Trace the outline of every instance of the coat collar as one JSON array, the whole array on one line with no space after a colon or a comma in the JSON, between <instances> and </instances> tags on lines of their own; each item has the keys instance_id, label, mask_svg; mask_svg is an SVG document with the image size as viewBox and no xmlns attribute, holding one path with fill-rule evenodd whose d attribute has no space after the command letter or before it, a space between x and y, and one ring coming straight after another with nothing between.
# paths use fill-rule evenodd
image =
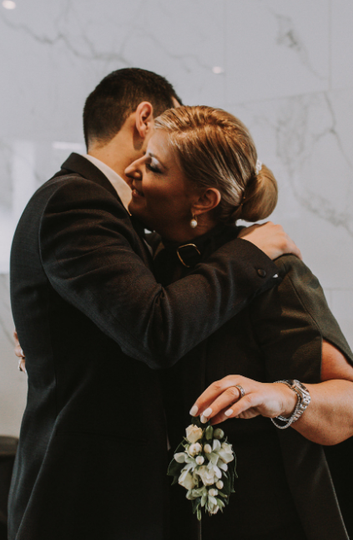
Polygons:
<instances>
[{"instance_id":1,"label":"coat collar","mask_svg":"<svg viewBox=\"0 0 353 540\"><path fill-rule=\"evenodd\" d=\"M74 153L72 153L66 161L61 165L61 171L54 176L61 176L70 173L75 173L80 175L83 177L95 182L103 187L119 200L134 228L136 230L140 237L144 238L144 226L138 219L128 213L116 190L103 172L90 161L81 155Z\"/></svg>"},{"instance_id":2,"label":"coat collar","mask_svg":"<svg viewBox=\"0 0 353 540\"><path fill-rule=\"evenodd\" d=\"M106 176L91 162L82 156L76 153L72 153L67 160L63 163L61 167L61 171L58 175L66 174L71 172L76 173L97 183L106 189L112 194L120 200L121 204L123 204L115 189L110 182Z\"/></svg>"}]
</instances>

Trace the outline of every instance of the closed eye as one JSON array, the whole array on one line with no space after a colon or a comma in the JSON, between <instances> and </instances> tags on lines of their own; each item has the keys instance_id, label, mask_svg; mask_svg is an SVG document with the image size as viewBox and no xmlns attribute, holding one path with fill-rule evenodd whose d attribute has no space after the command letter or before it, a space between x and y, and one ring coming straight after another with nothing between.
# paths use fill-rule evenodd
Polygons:
<instances>
[{"instance_id":1,"label":"closed eye","mask_svg":"<svg viewBox=\"0 0 353 540\"><path fill-rule=\"evenodd\" d=\"M152 165L150 164L152 163L146 163L146 168L153 172L157 174L163 172L160 169Z\"/></svg>"}]
</instances>

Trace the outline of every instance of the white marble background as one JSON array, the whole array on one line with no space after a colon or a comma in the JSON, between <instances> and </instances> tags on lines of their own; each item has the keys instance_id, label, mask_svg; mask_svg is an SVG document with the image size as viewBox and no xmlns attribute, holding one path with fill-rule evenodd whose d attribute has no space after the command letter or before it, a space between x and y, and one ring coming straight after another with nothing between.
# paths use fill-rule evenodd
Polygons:
<instances>
[{"instance_id":1,"label":"white marble background","mask_svg":"<svg viewBox=\"0 0 353 540\"><path fill-rule=\"evenodd\" d=\"M0 6L0 224L0 278L0 434L17 434L26 397L26 379L16 369L11 338L13 328L8 297L8 255L14 226L27 200L35 188L55 172L71 150L83 151L81 116L84 99L104 75L115 69L130 66L144 67L164 75L173 83L185 103L220 106L239 116L249 127L257 144L260 157L274 171L280 186L280 201L272 220L281 222L300 247L305 261L320 278L329 302L349 341L353 346L353 282L350 274L353 263L353 69L353 4L351 0L173 0L14 0L5 0Z\"/></svg>"}]
</instances>

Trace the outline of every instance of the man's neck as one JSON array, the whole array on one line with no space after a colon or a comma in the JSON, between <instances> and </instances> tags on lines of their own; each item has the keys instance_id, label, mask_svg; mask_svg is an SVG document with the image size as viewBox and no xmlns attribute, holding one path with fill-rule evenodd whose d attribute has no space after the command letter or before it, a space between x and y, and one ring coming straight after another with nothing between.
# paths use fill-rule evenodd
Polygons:
<instances>
[{"instance_id":1,"label":"man's neck","mask_svg":"<svg viewBox=\"0 0 353 540\"><path fill-rule=\"evenodd\" d=\"M103 145L98 143L91 144L88 150L88 154L98 159L107 165L119 175L127 183L127 178L125 174L125 169L134 161L143 155L143 150L137 150L134 146L133 137L130 131L122 129L107 143Z\"/></svg>"}]
</instances>

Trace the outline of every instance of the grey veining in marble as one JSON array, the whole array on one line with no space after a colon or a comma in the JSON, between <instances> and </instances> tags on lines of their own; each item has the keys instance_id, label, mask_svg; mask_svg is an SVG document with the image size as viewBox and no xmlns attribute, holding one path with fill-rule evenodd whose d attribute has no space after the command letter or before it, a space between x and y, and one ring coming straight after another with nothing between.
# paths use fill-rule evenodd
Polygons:
<instances>
[{"instance_id":1,"label":"grey veining in marble","mask_svg":"<svg viewBox=\"0 0 353 540\"><path fill-rule=\"evenodd\" d=\"M26 393L25 378L17 371L12 349L12 322L8 297L8 263L11 240L15 225L28 199L36 188L53 174L71 151L84 152L82 129L82 110L85 98L103 76L115 69L132 65L159 72L170 80L185 103L220 106L239 116L249 128L257 145L260 159L272 169L279 183L280 197L273 219L280 222L300 246L305 261L319 277L326 291L328 300L349 341L353 344L353 286L351 276L353 257L353 65L353 4L351 0L184 0L173 2L169 0L105 0L101 2L90 0L17 0L15 9L7 10L0 4L0 45L1 49L0 106L0 273L0 368L0 433L17 433Z\"/></svg>"}]
</instances>

